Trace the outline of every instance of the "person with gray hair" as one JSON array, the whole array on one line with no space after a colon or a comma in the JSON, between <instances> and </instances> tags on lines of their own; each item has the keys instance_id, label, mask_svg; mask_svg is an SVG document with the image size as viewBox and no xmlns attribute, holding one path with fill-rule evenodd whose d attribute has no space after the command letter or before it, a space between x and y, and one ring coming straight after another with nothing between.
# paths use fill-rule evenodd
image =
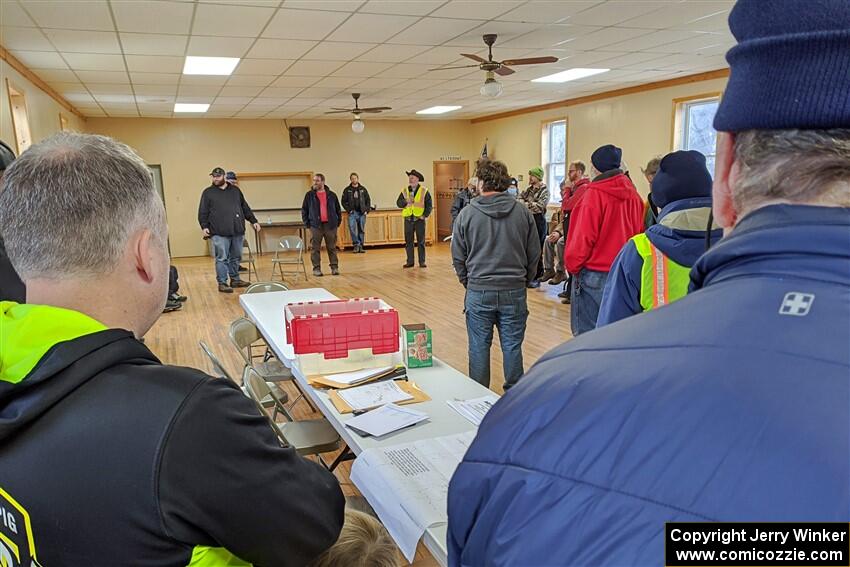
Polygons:
<instances>
[{"instance_id":1,"label":"person with gray hair","mask_svg":"<svg viewBox=\"0 0 850 567\"><path fill-rule=\"evenodd\" d=\"M726 54L732 71L713 124L718 133L712 204L715 218L726 235L697 260L690 273L691 292L676 302L589 332L545 354L516 388L491 408L451 481L448 498L448 562L452 565L475 565L552 564L552 558L566 558L560 565L637 566L665 564L665 522L847 522L850 514L850 172L850 5L844 0L739 0L728 17L737 44ZM668 559L686 549L666 542ZM657 273L648 273L647 284L655 285Z\"/></svg>"},{"instance_id":2,"label":"person with gray hair","mask_svg":"<svg viewBox=\"0 0 850 567\"><path fill-rule=\"evenodd\" d=\"M140 340L161 314L168 290L169 262L164 208L146 164L127 146L104 136L62 133L32 146L8 168L0 195L0 228L10 260L27 286L27 303L0 302L0 535L0 556L10 541L23 563L40 565L133 565L141 560L152 566L211 564L304 565L334 543L342 525L344 501L337 481L329 471L281 446L263 414L233 383L193 369L163 365Z\"/></svg>"}]
</instances>

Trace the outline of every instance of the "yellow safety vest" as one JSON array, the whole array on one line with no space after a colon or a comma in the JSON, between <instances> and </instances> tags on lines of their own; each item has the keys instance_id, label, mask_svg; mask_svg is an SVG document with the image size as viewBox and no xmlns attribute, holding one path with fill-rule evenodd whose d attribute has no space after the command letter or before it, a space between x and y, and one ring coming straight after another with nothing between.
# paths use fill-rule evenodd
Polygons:
<instances>
[{"instance_id":1,"label":"yellow safety vest","mask_svg":"<svg viewBox=\"0 0 850 567\"><path fill-rule=\"evenodd\" d=\"M687 293L690 280L690 268L681 265L671 260L653 245L644 232L631 238L637 250L643 261L641 276L640 303L644 312L672 302L684 297Z\"/></svg>"},{"instance_id":2,"label":"yellow safety vest","mask_svg":"<svg viewBox=\"0 0 850 567\"><path fill-rule=\"evenodd\" d=\"M413 199L413 203L405 207L402 212L403 217L415 216L416 217L422 217L425 209L425 197L428 191L426 187L419 185ZM410 198L411 192L409 186L403 190L406 200Z\"/></svg>"}]
</instances>

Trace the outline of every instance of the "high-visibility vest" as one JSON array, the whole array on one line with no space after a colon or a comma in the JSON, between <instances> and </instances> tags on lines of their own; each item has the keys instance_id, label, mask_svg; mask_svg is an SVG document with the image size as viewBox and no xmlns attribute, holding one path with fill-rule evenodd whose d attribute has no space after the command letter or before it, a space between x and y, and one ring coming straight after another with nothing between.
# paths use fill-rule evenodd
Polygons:
<instances>
[{"instance_id":1,"label":"high-visibility vest","mask_svg":"<svg viewBox=\"0 0 850 567\"><path fill-rule=\"evenodd\" d=\"M641 276L640 303L644 311L650 310L677 300L686 295L690 281L690 268L679 264L666 257L649 239L644 232L631 238L637 250L643 261Z\"/></svg>"},{"instance_id":2,"label":"high-visibility vest","mask_svg":"<svg viewBox=\"0 0 850 567\"><path fill-rule=\"evenodd\" d=\"M402 212L403 217L415 216L416 217L422 217L425 209L425 197L428 190L425 186L419 185L414 196L413 203L405 207ZM411 192L409 186L403 190L406 199L410 199Z\"/></svg>"}]
</instances>

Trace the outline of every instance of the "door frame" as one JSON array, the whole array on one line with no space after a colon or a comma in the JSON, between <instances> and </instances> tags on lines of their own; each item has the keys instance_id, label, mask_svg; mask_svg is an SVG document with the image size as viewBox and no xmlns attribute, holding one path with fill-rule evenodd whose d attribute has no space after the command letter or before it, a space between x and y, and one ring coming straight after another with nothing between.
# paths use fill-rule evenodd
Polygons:
<instances>
[{"instance_id":1,"label":"door frame","mask_svg":"<svg viewBox=\"0 0 850 567\"><path fill-rule=\"evenodd\" d=\"M464 179L468 180L470 177L469 173L470 165L469 160L434 160L432 166L432 178L436 183L437 171L437 166L441 164L463 164L464 168ZM434 209L432 216L437 212L437 206L438 200L436 194L436 186L432 184L432 201ZM440 227L437 221L439 217L435 217L435 238L440 239Z\"/></svg>"}]
</instances>

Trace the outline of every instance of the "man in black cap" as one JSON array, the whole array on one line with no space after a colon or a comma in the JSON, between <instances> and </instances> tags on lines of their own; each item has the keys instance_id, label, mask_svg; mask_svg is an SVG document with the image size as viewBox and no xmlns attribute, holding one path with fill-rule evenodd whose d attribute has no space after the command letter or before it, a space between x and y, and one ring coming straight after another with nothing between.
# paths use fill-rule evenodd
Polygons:
<instances>
[{"instance_id":1,"label":"man in black cap","mask_svg":"<svg viewBox=\"0 0 850 567\"><path fill-rule=\"evenodd\" d=\"M726 232L722 240L700 257L690 273L692 292L677 302L590 332L549 352L487 415L450 484L448 502L449 565L549 565L558 557L560 565L635 566L665 565L665 522L840 522L847 526L850 503L850 164L850 4L845 0L740 0L728 18L737 45L726 54L732 71L713 126L719 131L713 193L714 217ZM676 556L669 542L667 559Z\"/></svg>"},{"instance_id":2,"label":"man in black cap","mask_svg":"<svg viewBox=\"0 0 850 567\"><path fill-rule=\"evenodd\" d=\"M13 301L21 304L25 301L25 286L16 272L8 258L2 238L0 238L0 301ZM5 171L12 163L15 159L15 155L11 148L0 140L0 190L2 187L2 178Z\"/></svg>"},{"instance_id":3,"label":"man in black cap","mask_svg":"<svg viewBox=\"0 0 850 567\"><path fill-rule=\"evenodd\" d=\"M232 293L233 288L248 287L248 283L240 279L238 269L239 261L241 257L245 230L244 223L246 219L251 222L255 231L259 232L261 227L239 188L226 180L224 170L219 166L211 171L212 185L203 191L199 207L198 219L205 239L212 238L216 264L216 274L219 292ZM231 280L228 286L228 275Z\"/></svg>"},{"instance_id":4,"label":"man in black cap","mask_svg":"<svg viewBox=\"0 0 850 567\"><path fill-rule=\"evenodd\" d=\"M417 242L419 265L422 269L427 267L425 259L425 242L426 222L432 211L433 207L432 199L429 191L423 184L424 176L415 169L405 172L408 176L409 184L401 191L397 201L397 206L402 209L402 215L404 219L404 227L406 254L407 258L403 268L412 268L414 264L414 234Z\"/></svg>"}]
</instances>

